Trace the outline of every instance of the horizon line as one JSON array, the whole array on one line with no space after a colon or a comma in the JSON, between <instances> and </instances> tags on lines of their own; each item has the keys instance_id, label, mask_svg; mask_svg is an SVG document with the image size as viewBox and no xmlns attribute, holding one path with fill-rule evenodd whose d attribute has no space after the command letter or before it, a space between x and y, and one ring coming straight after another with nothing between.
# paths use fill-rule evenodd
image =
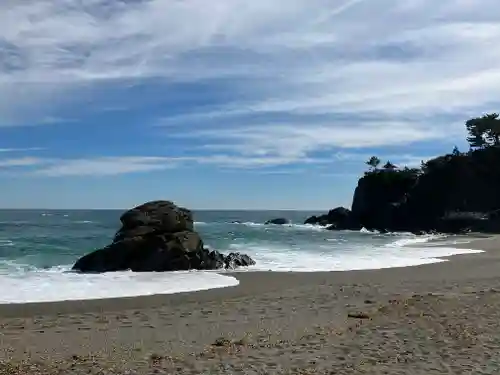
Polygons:
<instances>
[{"instance_id":1,"label":"horizon line","mask_svg":"<svg viewBox=\"0 0 500 375\"><path fill-rule=\"evenodd\" d=\"M32 208L0 207L0 211L66 211L64 210L71 211L126 211L138 206L133 206L129 208L42 208L38 207ZM307 209L285 208L273 209L265 208L267 209L245 208L188 208L189 210L194 211L300 211L306 212L317 211L324 211L332 208L322 209Z\"/></svg>"}]
</instances>

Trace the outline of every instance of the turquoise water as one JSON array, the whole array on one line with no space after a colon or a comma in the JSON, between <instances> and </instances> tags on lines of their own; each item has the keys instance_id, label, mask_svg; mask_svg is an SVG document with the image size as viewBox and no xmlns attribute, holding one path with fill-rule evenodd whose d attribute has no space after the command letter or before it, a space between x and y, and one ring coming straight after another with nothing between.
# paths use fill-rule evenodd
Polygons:
<instances>
[{"instance_id":1,"label":"turquoise water","mask_svg":"<svg viewBox=\"0 0 500 375\"><path fill-rule=\"evenodd\" d=\"M180 272L164 274L136 274L125 272L100 275L80 275L68 272L72 265L80 256L109 243L120 225L119 218L121 211L105 210L72 211L10 210L0 210L0 303L95 298L160 293L172 293L237 285L237 280L223 272ZM200 211L194 213L196 230L200 233L206 245L223 252L238 251L247 253L256 260L257 265L246 271L260 270L283 271L341 271L357 269L373 269L389 267L409 266L440 261L437 257L469 251L452 248L456 238L441 238L440 246L426 246L431 237L419 237L409 234L379 234L366 231L354 232L344 231L336 232L301 224L309 216L319 212L281 211ZM263 225L265 221L277 217L287 217L293 224L283 226Z\"/></svg>"},{"instance_id":2,"label":"turquoise water","mask_svg":"<svg viewBox=\"0 0 500 375\"><path fill-rule=\"evenodd\" d=\"M47 268L64 265L70 265L79 257L96 248L102 247L111 242L114 234L120 226L119 218L123 211L115 210L61 210L57 211L29 210L0 210L0 268L12 267L11 262L17 267L36 268ZM237 211L201 211L195 213L196 228L202 235L207 245L223 251L230 250L232 243L244 243L246 237L265 240L271 235L249 225L235 225L230 222L239 221L253 223L262 223L269 219L285 215L295 222L302 222L313 213L307 212L287 212L271 211L267 212Z\"/></svg>"}]
</instances>

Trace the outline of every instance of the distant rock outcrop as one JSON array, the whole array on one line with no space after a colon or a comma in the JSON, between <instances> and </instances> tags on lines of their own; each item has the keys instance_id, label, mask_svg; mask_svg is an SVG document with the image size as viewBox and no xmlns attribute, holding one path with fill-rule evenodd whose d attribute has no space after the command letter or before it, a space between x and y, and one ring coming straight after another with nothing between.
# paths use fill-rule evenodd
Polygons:
<instances>
[{"instance_id":1,"label":"distant rock outcrop","mask_svg":"<svg viewBox=\"0 0 500 375\"><path fill-rule=\"evenodd\" d=\"M422 234L431 232L452 233L476 232L491 233L500 233L500 169L495 166L500 165L500 146L491 146L463 153L456 152L432 159L423 164L422 168L404 169L391 168L373 169L360 178L353 196L352 211L342 208L331 210L328 214L306 219L307 224L331 225L328 229L359 229L363 227L372 230L397 232L402 231Z\"/></svg>"},{"instance_id":2,"label":"distant rock outcrop","mask_svg":"<svg viewBox=\"0 0 500 375\"><path fill-rule=\"evenodd\" d=\"M222 268L233 268L256 264L248 255L237 253L232 253L226 256L216 251L206 249L199 235L194 231L192 214L189 210L177 206L169 201L152 201L134 208L124 213L120 218L122 226L116 234L112 243L104 248L95 251L80 258L73 266L73 270L84 272L101 272L130 270L140 272L190 270L188 269L210 270Z\"/></svg>"},{"instance_id":3,"label":"distant rock outcrop","mask_svg":"<svg viewBox=\"0 0 500 375\"><path fill-rule=\"evenodd\" d=\"M358 230L362 228L357 221L355 221L350 210L346 208L342 207L338 207L331 210L326 214L318 216L312 216L307 219L303 224L311 224L316 225L327 226L327 229L332 230L336 229L339 230Z\"/></svg>"},{"instance_id":4,"label":"distant rock outcrop","mask_svg":"<svg viewBox=\"0 0 500 375\"><path fill-rule=\"evenodd\" d=\"M500 228L497 212L500 208L500 169L493 167L500 162L500 147L490 147L463 153L448 154L430 160L423 164L422 169L384 170L367 173L359 182L353 200L353 215L368 229L386 229L392 231L428 232L433 231L445 233L460 233L470 231L498 233Z\"/></svg>"},{"instance_id":5,"label":"distant rock outcrop","mask_svg":"<svg viewBox=\"0 0 500 375\"><path fill-rule=\"evenodd\" d=\"M271 224L279 225L283 225L290 224L290 221L288 219L284 218L277 218L275 219L269 220L265 222L266 225Z\"/></svg>"}]
</instances>

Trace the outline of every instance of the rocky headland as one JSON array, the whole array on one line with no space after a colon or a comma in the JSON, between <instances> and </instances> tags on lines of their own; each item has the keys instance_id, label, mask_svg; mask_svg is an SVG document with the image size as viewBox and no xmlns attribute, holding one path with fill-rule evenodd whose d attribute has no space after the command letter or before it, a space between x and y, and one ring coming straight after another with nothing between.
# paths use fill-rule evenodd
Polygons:
<instances>
[{"instance_id":1,"label":"rocky headland","mask_svg":"<svg viewBox=\"0 0 500 375\"><path fill-rule=\"evenodd\" d=\"M451 153L423 162L420 168L399 168L389 162L381 168L377 168L381 160L373 156L367 163L371 168L359 180L354 193L351 210L341 207L330 210L327 214L309 217L304 223L322 225L333 230L358 230L364 227L371 230L388 231L404 231L418 233L438 232L447 233L481 232L486 233L500 233L500 154L500 120L497 113L469 120L466 124L469 135L470 150L462 153L456 148Z\"/></svg>"}]
</instances>

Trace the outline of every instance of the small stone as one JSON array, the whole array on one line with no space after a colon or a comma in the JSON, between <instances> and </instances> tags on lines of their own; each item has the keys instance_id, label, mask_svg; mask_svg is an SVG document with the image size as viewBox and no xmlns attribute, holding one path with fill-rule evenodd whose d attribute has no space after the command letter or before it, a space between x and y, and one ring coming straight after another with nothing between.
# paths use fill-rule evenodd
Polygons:
<instances>
[{"instance_id":1,"label":"small stone","mask_svg":"<svg viewBox=\"0 0 500 375\"><path fill-rule=\"evenodd\" d=\"M370 316L368 314L364 313L349 313L348 316L349 318L362 319L370 319Z\"/></svg>"},{"instance_id":2,"label":"small stone","mask_svg":"<svg viewBox=\"0 0 500 375\"><path fill-rule=\"evenodd\" d=\"M215 340L215 342L211 345L219 347L227 347L231 345L232 344L231 340L227 339L223 337L220 337Z\"/></svg>"}]
</instances>

